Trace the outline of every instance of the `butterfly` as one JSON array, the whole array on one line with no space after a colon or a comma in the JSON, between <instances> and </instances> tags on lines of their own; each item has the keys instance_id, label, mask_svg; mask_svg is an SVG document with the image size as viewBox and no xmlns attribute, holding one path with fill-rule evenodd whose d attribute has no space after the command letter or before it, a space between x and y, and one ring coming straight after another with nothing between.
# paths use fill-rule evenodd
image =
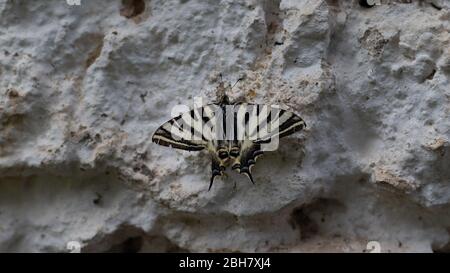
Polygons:
<instances>
[{"instance_id":1,"label":"butterfly","mask_svg":"<svg viewBox=\"0 0 450 273\"><path fill-rule=\"evenodd\" d=\"M266 150L270 150L270 144L278 143L278 139L287 136L303 129L306 125L302 118L290 111L268 105L232 102L226 94L228 88L221 82L218 88L218 98L215 102L191 110L175 117L161 125L154 133L152 141L157 144L187 151L196 151L207 150L211 157L211 167L212 173L208 191L212 187L215 177L223 175L227 167L231 166L231 169L247 176L253 184L252 169L258 159Z\"/></svg>"}]
</instances>

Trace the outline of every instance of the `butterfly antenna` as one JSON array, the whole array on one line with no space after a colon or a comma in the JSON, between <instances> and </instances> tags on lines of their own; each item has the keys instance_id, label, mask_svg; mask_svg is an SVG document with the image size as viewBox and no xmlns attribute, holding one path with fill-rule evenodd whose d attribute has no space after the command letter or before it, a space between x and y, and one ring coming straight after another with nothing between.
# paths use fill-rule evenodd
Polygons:
<instances>
[{"instance_id":1,"label":"butterfly antenna","mask_svg":"<svg viewBox=\"0 0 450 273\"><path fill-rule=\"evenodd\" d=\"M242 80L243 80L243 78L239 78L235 83L235 84L232 84L234 85L230 88L233 89L236 85L238 83Z\"/></svg>"}]
</instances>

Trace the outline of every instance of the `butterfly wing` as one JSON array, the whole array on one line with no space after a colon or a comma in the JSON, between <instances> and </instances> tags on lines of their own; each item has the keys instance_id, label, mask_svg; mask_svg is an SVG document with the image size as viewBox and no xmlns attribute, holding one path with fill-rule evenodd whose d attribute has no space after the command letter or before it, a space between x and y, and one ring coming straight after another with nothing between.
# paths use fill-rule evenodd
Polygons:
<instances>
[{"instance_id":1,"label":"butterfly wing","mask_svg":"<svg viewBox=\"0 0 450 273\"><path fill-rule=\"evenodd\" d=\"M214 116L216 105L213 104L194 109L193 109L178 116L166 122L157 129L152 138L152 141L160 145L190 151L199 151L209 147L208 143L214 139L213 135L215 132L215 116Z\"/></svg>"},{"instance_id":2,"label":"butterfly wing","mask_svg":"<svg viewBox=\"0 0 450 273\"><path fill-rule=\"evenodd\" d=\"M240 108L247 107L246 111L249 114L241 114L245 111L238 109L237 119L237 123L246 127L244 140L240 142L240 155L235 164L237 170L241 173L246 175L254 183L251 173L252 168L255 164L258 157L264 153L262 145L269 143L275 140L275 138L281 138L287 136L303 129L307 125L299 116L292 112L283 109L271 107L264 105L241 105Z\"/></svg>"},{"instance_id":3,"label":"butterfly wing","mask_svg":"<svg viewBox=\"0 0 450 273\"><path fill-rule=\"evenodd\" d=\"M302 118L290 111L274 107L263 106L259 106L264 109L265 107L270 108L267 110L259 111L258 118L257 135L253 135L252 139L256 138L255 143L261 143L259 144L267 143L274 140L275 138L279 139L292 134L303 129L306 125Z\"/></svg>"}]
</instances>

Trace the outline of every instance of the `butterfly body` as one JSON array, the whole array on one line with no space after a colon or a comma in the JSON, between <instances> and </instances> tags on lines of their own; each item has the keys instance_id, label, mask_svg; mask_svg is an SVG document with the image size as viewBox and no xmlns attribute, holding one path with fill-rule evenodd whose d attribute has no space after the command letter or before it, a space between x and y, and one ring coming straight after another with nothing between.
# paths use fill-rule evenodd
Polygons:
<instances>
[{"instance_id":1,"label":"butterfly body","mask_svg":"<svg viewBox=\"0 0 450 273\"><path fill-rule=\"evenodd\" d=\"M232 103L225 93L226 89L222 83L218 90L219 98L216 102L191 110L172 119L160 126L153 135L152 141L158 144L184 150L193 151L207 150L211 157L211 169L212 173L209 188L210 189L216 176L222 176L228 167L245 175L254 183L251 173L257 159L264 153L265 145L302 129L306 126L303 120L293 113L279 108L260 104L238 103Z\"/></svg>"}]
</instances>

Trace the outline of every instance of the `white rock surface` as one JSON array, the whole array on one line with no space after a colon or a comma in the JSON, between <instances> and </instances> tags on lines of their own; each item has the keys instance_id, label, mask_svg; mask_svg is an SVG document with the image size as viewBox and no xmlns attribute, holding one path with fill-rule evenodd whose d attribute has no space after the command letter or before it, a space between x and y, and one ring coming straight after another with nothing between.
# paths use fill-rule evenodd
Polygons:
<instances>
[{"instance_id":1,"label":"white rock surface","mask_svg":"<svg viewBox=\"0 0 450 273\"><path fill-rule=\"evenodd\" d=\"M69 5L63 0L41 1L0 0L0 251L66 252L68 242L79 241L83 251L326 251L362 252L369 241L379 241L382 252L448 251L450 220L450 5L445 1L389 1L372 8L359 7L358 1L309 0L223 1L169 0L81 1L81 6ZM229 177L217 180L209 193L210 163L205 153L180 152L151 143L151 135L160 124L170 118L170 109L177 104L191 104L197 95L212 101L219 73L232 84L244 74L246 79L236 85L231 96L259 103L276 103L290 108L303 117L309 126L306 131L282 140L279 151L264 155L254 169L255 187L245 177L229 172Z\"/></svg>"}]
</instances>

